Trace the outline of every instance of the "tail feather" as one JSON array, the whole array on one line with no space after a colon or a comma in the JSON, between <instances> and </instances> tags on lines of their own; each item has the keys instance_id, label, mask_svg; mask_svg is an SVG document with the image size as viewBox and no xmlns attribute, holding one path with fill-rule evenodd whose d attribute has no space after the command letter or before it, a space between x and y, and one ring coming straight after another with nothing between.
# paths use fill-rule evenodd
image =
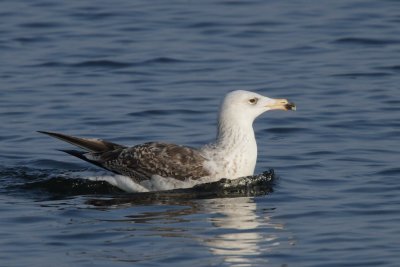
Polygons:
<instances>
[{"instance_id":1,"label":"tail feather","mask_svg":"<svg viewBox=\"0 0 400 267\"><path fill-rule=\"evenodd\" d=\"M109 151L121 148L125 148L124 146L110 142L99 139L95 139L81 138L67 135L53 132L41 131L37 132L42 133L61 140L69 143L90 152L102 152ZM77 155L64 151L65 152L78 157L87 161L88 160Z\"/></svg>"},{"instance_id":2,"label":"tail feather","mask_svg":"<svg viewBox=\"0 0 400 267\"><path fill-rule=\"evenodd\" d=\"M76 157L86 161L89 161L84 155L85 153L89 153L87 152L74 150L70 150L58 149L58 151L60 151ZM90 161L91 163L94 163L92 162Z\"/></svg>"},{"instance_id":3,"label":"tail feather","mask_svg":"<svg viewBox=\"0 0 400 267\"><path fill-rule=\"evenodd\" d=\"M85 161L93 164L100 167L110 171L113 171L108 169L99 162L92 160L91 160L84 155L89 152L78 151L76 150L64 150L60 149L59 151L61 151L73 156L74 156Z\"/></svg>"}]
</instances>

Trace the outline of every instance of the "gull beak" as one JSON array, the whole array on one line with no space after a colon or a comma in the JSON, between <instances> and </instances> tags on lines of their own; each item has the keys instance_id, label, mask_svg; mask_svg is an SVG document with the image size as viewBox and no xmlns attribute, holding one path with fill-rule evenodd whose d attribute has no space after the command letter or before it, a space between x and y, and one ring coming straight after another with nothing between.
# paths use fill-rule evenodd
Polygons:
<instances>
[{"instance_id":1,"label":"gull beak","mask_svg":"<svg viewBox=\"0 0 400 267\"><path fill-rule=\"evenodd\" d=\"M266 105L266 107L271 109L272 110L291 110L295 111L296 110L296 106L294 103L287 101L289 100L283 99L272 99L274 100L270 103Z\"/></svg>"}]
</instances>

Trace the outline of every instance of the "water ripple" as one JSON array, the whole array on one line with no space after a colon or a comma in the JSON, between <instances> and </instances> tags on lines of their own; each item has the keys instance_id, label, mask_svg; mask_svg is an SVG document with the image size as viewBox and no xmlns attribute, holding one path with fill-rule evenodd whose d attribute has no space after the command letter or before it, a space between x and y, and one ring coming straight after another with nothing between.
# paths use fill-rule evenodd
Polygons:
<instances>
[{"instance_id":1,"label":"water ripple","mask_svg":"<svg viewBox=\"0 0 400 267\"><path fill-rule=\"evenodd\" d=\"M358 72L354 73L350 73L336 74L332 74L333 77L346 77L353 78L364 77L373 79L375 77L384 77L393 75L392 73L384 72Z\"/></svg>"},{"instance_id":2,"label":"water ripple","mask_svg":"<svg viewBox=\"0 0 400 267\"><path fill-rule=\"evenodd\" d=\"M158 64L170 64L188 62L179 59L164 57L155 58L146 60L139 62L131 62L133 63L111 60L90 60L74 63L69 63L57 62L53 61L41 63L33 66L26 66L29 67L66 67L89 68L93 67L98 68L98 67L105 68L110 68L117 69L130 67L141 66L151 65Z\"/></svg>"},{"instance_id":3,"label":"water ripple","mask_svg":"<svg viewBox=\"0 0 400 267\"><path fill-rule=\"evenodd\" d=\"M134 112L127 113L128 116L139 117L143 118L145 117L157 115L170 115L179 114L177 115L184 114L202 114L205 112L200 110L179 109L170 109L166 110L162 109L163 110L146 110L142 111Z\"/></svg>"},{"instance_id":4,"label":"water ripple","mask_svg":"<svg viewBox=\"0 0 400 267\"><path fill-rule=\"evenodd\" d=\"M400 40L394 39L377 39L371 38L351 37L346 37L344 38L340 38L335 40L334 43L343 44L366 45L364 46L380 46L398 44L400 43Z\"/></svg>"},{"instance_id":5,"label":"water ripple","mask_svg":"<svg viewBox=\"0 0 400 267\"><path fill-rule=\"evenodd\" d=\"M31 28L35 29L36 28L42 29L53 28L59 28L64 26L63 24L56 22L31 22L29 23L24 23L19 25L20 27Z\"/></svg>"},{"instance_id":6,"label":"water ripple","mask_svg":"<svg viewBox=\"0 0 400 267\"><path fill-rule=\"evenodd\" d=\"M118 61L106 60L91 60L89 61L85 61L77 63L72 64L68 64L68 66L75 67L97 67L116 68L121 68L128 67L132 66L132 64ZM60 64L54 63L56 64L52 64L53 66L62 65L67 65L58 63Z\"/></svg>"}]
</instances>

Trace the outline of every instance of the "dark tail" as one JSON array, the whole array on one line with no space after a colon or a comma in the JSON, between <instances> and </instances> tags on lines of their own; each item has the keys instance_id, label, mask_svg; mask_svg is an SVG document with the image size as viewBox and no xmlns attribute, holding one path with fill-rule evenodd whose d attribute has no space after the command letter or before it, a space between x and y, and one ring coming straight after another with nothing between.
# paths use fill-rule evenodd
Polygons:
<instances>
[{"instance_id":1,"label":"dark tail","mask_svg":"<svg viewBox=\"0 0 400 267\"><path fill-rule=\"evenodd\" d=\"M95 139L81 138L67 135L58 133L42 131L37 132L42 133L53 137L69 143L73 145L77 146L87 151L92 152L100 152L111 151L116 149L125 148L124 146L120 145L110 142L99 139ZM82 155L80 156L66 152L69 151L73 151L71 150L67 150L63 152L65 152L83 159L87 161Z\"/></svg>"},{"instance_id":2,"label":"dark tail","mask_svg":"<svg viewBox=\"0 0 400 267\"><path fill-rule=\"evenodd\" d=\"M86 152L74 150L58 150L61 151L76 157L90 163L105 169L108 170L110 170L105 167L99 162L97 162L93 160L88 159L85 155L85 154L89 152Z\"/></svg>"}]
</instances>

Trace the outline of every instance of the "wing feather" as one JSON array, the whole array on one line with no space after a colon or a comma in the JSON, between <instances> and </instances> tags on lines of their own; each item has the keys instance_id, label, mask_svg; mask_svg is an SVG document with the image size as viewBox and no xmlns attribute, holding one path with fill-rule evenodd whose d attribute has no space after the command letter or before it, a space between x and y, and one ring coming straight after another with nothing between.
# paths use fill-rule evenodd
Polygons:
<instances>
[{"instance_id":1,"label":"wing feather","mask_svg":"<svg viewBox=\"0 0 400 267\"><path fill-rule=\"evenodd\" d=\"M97 162L107 169L120 174L129 176L139 182L151 178L152 175L159 175L165 177L171 177L179 180L192 179L197 179L209 175L209 172L202 167L206 159L202 156L198 150L188 147L171 144L154 142L150 142L128 148L99 153L87 153L86 157L92 161Z\"/></svg>"},{"instance_id":2,"label":"wing feather","mask_svg":"<svg viewBox=\"0 0 400 267\"><path fill-rule=\"evenodd\" d=\"M97 139L80 138L59 133L39 131L41 133L46 134L72 144L86 150L86 152L73 150L61 150L67 153L91 163L116 173L128 176L138 182L149 179L154 175L159 175L165 177L169 177L181 180L189 179L196 179L210 175L208 171L202 167L206 160L199 151L193 148L171 144L155 142L151 142L131 147L124 146L103 140Z\"/></svg>"}]
</instances>

